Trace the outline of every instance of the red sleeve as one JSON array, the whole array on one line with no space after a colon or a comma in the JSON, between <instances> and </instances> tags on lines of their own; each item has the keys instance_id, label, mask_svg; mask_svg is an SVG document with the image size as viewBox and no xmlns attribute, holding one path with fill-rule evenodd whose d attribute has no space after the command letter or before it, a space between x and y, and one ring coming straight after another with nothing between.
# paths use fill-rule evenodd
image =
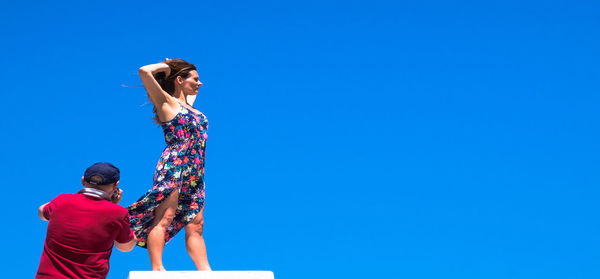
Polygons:
<instances>
[{"instance_id":1,"label":"red sleeve","mask_svg":"<svg viewBox=\"0 0 600 279\"><path fill-rule=\"evenodd\" d=\"M65 198L66 195L65 194L61 194L48 203L48 204L44 206L43 211L43 215L48 221L51 218L53 210L57 207L61 200Z\"/></svg>"},{"instance_id":2,"label":"red sleeve","mask_svg":"<svg viewBox=\"0 0 600 279\"><path fill-rule=\"evenodd\" d=\"M121 229L117 236L115 240L120 243L126 243L130 241L134 238L134 235L130 227L130 218L129 214L127 210L123 208L124 212L123 217L120 221L120 225Z\"/></svg>"}]
</instances>

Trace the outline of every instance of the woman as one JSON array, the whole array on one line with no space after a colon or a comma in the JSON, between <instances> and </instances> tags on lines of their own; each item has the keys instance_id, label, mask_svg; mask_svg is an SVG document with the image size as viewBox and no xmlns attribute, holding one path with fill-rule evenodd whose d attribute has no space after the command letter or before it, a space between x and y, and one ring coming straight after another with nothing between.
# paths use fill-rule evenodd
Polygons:
<instances>
[{"instance_id":1,"label":"woman","mask_svg":"<svg viewBox=\"0 0 600 279\"><path fill-rule=\"evenodd\" d=\"M203 114L192 107L199 88L202 84L199 80L195 66L181 59L170 59L163 62L140 67L139 73L150 100L154 104L155 119L162 127L167 145L160 158L154 176L153 188L128 208L131 218L132 227L138 239L137 245L148 249L152 271L165 270L162 261L162 253L165 245L181 228L185 228L185 239L187 251L199 270L211 270L207 258L205 243L202 234L203 229L204 189L204 163L208 124L207 119Z\"/></svg>"}]
</instances>

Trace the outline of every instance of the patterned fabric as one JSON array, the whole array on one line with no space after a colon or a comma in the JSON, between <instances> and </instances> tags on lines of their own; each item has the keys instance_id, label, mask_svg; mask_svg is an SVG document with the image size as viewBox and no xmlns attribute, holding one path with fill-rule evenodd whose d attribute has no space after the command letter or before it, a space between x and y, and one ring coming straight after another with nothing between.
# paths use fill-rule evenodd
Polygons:
<instances>
[{"instance_id":1,"label":"patterned fabric","mask_svg":"<svg viewBox=\"0 0 600 279\"><path fill-rule=\"evenodd\" d=\"M131 217L131 227L138 240L137 246L146 248L147 237L154 220L154 211L159 204L175 190L179 190L178 206L173 221L168 227L165 236L165 243L169 241L176 233L193 219L203 207L205 198L204 186L204 163L208 124L207 118L201 113L197 114L181 106L181 110L172 120L161 123L167 145L160 158L155 171L153 187L141 197L138 201L127 207Z\"/></svg>"}]
</instances>

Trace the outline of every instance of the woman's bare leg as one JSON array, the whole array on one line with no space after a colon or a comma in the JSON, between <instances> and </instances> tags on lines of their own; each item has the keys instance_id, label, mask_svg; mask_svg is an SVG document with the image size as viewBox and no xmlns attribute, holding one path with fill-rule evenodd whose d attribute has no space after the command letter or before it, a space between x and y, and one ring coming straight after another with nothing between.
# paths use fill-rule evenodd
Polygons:
<instances>
[{"instance_id":1,"label":"woman's bare leg","mask_svg":"<svg viewBox=\"0 0 600 279\"><path fill-rule=\"evenodd\" d=\"M203 217L203 213L204 207L201 210L192 222L188 223L185 227L185 231L186 235L185 238L187 251L195 264L198 270L211 270L207 257L206 246L202 235L204 222Z\"/></svg>"},{"instance_id":2,"label":"woman's bare leg","mask_svg":"<svg viewBox=\"0 0 600 279\"><path fill-rule=\"evenodd\" d=\"M177 206L179 193L178 190L174 190L155 210L155 214L153 226L147 237L147 246L150 259L151 265L153 271L165 271L164 267L162 263L162 255L165 244L165 236L167 228L173 220Z\"/></svg>"}]
</instances>

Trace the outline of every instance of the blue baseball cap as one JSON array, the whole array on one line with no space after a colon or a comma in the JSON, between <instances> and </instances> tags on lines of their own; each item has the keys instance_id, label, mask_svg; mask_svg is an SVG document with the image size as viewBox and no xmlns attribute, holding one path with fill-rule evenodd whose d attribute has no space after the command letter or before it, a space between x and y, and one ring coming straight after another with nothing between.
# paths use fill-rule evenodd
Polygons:
<instances>
[{"instance_id":1,"label":"blue baseball cap","mask_svg":"<svg viewBox=\"0 0 600 279\"><path fill-rule=\"evenodd\" d=\"M93 185L106 185L115 183L119 181L120 177L120 170L112 164L105 162L98 162L87 168L84 174L84 181ZM97 181L90 181L91 177L96 175L102 177L102 181L98 183Z\"/></svg>"}]
</instances>

